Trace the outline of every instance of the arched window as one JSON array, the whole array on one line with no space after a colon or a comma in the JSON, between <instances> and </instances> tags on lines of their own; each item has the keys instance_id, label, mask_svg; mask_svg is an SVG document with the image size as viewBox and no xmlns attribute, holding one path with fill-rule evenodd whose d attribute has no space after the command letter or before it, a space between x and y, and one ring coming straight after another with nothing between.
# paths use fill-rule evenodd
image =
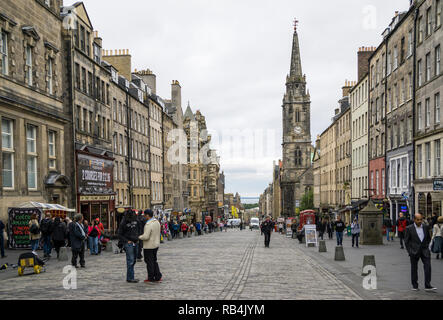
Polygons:
<instances>
[{"instance_id":1,"label":"arched window","mask_svg":"<svg viewBox=\"0 0 443 320\"><path fill-rule=\"evenodd\" d=\"M298 110L296 110L295 115L295 121L296 123L301 122L300 115L300 111Z\"/></svg>"},{"instance_id":2,"label":"arched window","mask_svg":"<svg viewBox=\"0 0 443 320\"><path fill-rule=\"evenodd\" d=\"M302 153L300 149L300 147L297 147L295 151L295 165L302 165Z\"/></svg>"}]
</instances>

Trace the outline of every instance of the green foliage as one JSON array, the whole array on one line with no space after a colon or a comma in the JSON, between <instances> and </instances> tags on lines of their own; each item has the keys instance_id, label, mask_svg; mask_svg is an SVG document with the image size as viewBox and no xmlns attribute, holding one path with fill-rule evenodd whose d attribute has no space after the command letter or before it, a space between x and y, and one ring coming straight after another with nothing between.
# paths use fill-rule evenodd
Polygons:
<instances>
[{"instance_id":1,"label":"green foliage","mask_svg":"<svg viewBox=\"0 0 443 320\"><path fill-rule=\"evenodd\" d=\"M258 208L259 206L259 204L257 203L255 204L243 204L245 210L248 209Z\"/></svg>"},{"instance_id":2,"label":"green foliage","mask_svg":"<svg viewBox=\"0 0 443 320\"><path fill-rule=\"evenodd\" d=\"M309 210L314 208L314 197L313 190L306 191L302 198L300 206L300 211Z\"/></svg>"}]
</instances>

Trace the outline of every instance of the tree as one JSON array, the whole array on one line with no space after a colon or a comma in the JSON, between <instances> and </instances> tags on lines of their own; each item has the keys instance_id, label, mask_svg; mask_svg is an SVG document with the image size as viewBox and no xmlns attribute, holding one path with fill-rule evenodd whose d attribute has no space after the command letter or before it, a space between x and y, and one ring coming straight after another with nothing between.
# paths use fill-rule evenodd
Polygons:
<instances>
[{"instance_id":1,"label":"tree","mask_svg":"<svg viewBox=\"0 0 443 320\"><path fill-rule=\"evenodd\" d=\"M313 194L313 189L312 191L311 189L306 191L302 198L300 206L300 211L302 211L312 209L314 208L314 203L313 199L314 195Z\"/></svg>"}]
</instances>

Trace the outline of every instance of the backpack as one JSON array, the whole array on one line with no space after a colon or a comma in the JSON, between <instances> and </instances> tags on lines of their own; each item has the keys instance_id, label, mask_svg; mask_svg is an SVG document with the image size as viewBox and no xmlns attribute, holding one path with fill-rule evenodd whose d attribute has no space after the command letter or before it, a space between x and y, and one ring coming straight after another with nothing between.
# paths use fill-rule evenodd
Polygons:
<instances>
[{"instance_id":1,"label":"backpack","mask_svg":"<svg viewBox=\"0 0 443 320\"><path fill-rule=\"evenodd\" d=\"M37 223L36 225L35 223L31 225L30 230L29 230L31 234L38 235L40 232L40 230L38 226L37 227Z\"/></svg>"},{"instance_id":2,"label":"backpack","mask_svg":"<svg viewBox=\"0 0 443 320\"><path fill-rule=\"evenodd\" d=\"M47 234L50 233L50 223L51 223L49 219L44 219L41 223L40 229L43 234Z\"/></svg>"},{"instance_id":3,"label":"backpack","mask_svg":"<svg viewBox=\"0 0 443 320\"><path fill-rule=\"evenodd\" d=\"M95 226L94 226L89 234L89 236L93 238L98 236L98 232Z\"/></svg>"}]
</instances>

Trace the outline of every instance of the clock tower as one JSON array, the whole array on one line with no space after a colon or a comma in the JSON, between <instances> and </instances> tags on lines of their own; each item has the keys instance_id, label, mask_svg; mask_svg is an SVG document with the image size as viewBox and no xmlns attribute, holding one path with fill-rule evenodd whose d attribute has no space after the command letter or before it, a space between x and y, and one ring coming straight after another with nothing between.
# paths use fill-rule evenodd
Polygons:
<instances>
[{"instance_id":1,"label":"clock tower","mask_svg":"<svg viewBox=\"0 0 443 320\"><path fill-rule=\"evenodd\" d=\"M298 22L296 19L294 26L293 42L290 72L286 80L286 91L283 101L283 170L281 180L281 195L283 216L288 217L293 217L296 212L296 208L300 206L302 197L306 191L313 187L313 181L311 161L311 155L312 147L310 125L310 97L309 92L306 87L306 76L302 74L301 60L297 27Z\"/></svg>"}]
</instances>

